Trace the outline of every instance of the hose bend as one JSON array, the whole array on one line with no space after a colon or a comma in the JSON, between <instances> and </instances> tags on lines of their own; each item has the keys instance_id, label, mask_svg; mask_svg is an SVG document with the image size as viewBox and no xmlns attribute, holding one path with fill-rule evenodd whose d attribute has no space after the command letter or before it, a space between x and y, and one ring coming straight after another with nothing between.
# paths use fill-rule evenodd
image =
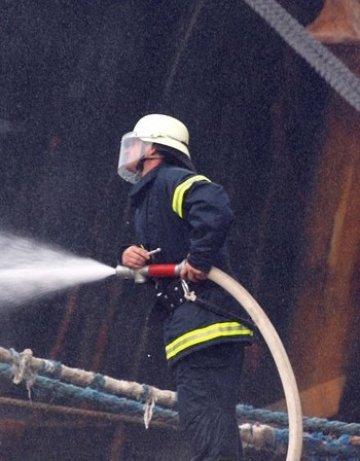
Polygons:
<instances>
[{"instance_id":1,"label":"hose bend","mask_svg":"<svg viewBox=\"0 0 360 461\"><path fill-rule=\"evenodd\" d=\"M279 336L266 314L256 301L243 286L227 274L217 268L213 267L208 274L208 278L220 286L233 296L238 301L251 317L262 335L271 353L278 371L282 384L285 396L287 407L289 423L289 440L286 461L300 461L302 451L303 435L302 412L299 394L294 374L287 354Z\"/></svg>"}]
</instances>

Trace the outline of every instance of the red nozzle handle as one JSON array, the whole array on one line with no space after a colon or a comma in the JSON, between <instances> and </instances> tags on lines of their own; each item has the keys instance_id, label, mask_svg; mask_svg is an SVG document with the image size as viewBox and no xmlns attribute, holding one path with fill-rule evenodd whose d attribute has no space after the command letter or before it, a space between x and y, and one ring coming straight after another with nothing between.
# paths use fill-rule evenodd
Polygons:
<instances>
[{"instance_id":1,"label":"red nozzle handle","mask_svg":"<svg viewBox=\"0 0 360 461\"><path fill-rule=\"evenodd\" d=\"M147 267L147 271L148 269L147 275L153 277L174 277L178 275L179 275L181 267L180 264L152 264L148 266Z\"/></svg>"}]
</instances>

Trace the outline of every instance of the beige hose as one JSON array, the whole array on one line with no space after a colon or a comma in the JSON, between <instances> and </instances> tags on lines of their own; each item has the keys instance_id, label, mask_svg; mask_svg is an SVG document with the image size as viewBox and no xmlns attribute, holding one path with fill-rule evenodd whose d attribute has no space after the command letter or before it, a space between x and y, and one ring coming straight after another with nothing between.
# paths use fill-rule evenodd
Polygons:
<instances>
[{"instance_id":1,"label":"beige hose","mask_svg":"<svg viewBox=\"0 0 360 461\"><path fill-rule=\"evenodd\" d=\"M289 441L286 461L299 461L301 457L303 437L302 412L298 389L292 368L288 357L284 347L274 327L261 307L243 286L227 274L217 268L213 267L208 274L208 278L219 285L233 296L247 312L250 316L263 337L271 353L277 368L282 384L285 396L287 407L289 423Z\"/></svg>"}]
</instances>

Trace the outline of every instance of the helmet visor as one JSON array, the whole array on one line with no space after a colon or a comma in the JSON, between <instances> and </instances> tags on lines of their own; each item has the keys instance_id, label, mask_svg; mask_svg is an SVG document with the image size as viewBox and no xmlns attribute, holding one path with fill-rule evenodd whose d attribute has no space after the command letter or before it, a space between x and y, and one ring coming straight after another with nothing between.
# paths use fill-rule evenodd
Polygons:
<instances>
[{"instance_id":1,"label":"helmet visor","mask_svg":"<svg viewBox=\"0 0 360 461\"><path fill-rule=\"evenodd\" d=\"M139 163L142 158L144 158L145 153L152 144L151 142L144 141L137 136L133 131L124 135L121 141L119 158L118 169L118 174L125 180L131 183L135 183L139 181L141 177L141 172L139 169Z\"/></svg>"}]
</instances>

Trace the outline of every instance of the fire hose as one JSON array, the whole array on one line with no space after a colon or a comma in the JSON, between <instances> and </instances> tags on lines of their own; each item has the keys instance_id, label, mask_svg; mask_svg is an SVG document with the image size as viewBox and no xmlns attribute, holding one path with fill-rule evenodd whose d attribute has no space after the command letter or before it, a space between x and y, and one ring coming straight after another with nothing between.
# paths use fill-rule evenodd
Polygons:
<instances>
[{"instance_id":1,"label":"fire hose","mask_svg":"<svg viewBox=\"0 0 360 461\"><path fill-rule=\"evenodd\" d=\"M303 433L302 412L299 394L294 374L287 354L280 338L277 332L266 314L257 302L251 295L241 284L224 272L217 268L212 267L207 277L226 291L236 299L249 315L265 341L268 347L278 371L283 388L287 407L289 426L289 440L286 461L300 461L302 451ZM182 263L178 264L152 264L137 270L131 269L124 266L118 265L115 270L118 277L126 279L133 279L137 283L144 283L148 277L174 277L179 276L182 267Z\"/></svg>"}]
</instances>

